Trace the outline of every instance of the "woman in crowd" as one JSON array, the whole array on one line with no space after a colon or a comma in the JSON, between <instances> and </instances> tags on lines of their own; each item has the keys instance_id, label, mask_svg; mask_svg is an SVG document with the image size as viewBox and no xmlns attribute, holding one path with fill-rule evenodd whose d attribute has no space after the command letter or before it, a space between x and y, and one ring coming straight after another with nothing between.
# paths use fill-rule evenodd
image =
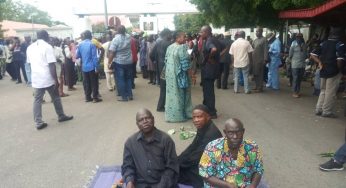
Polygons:
<instances>
[{"instance_id":1,"label":"woman in crowd","mask_svg":"<svg viewBox=\"0 0 346 188\"><path fill-rule=\"evenodd\" d=\"M165 116L165 120L168 122L180 122L185 121L191 118L192 111L191 94L191 79L189 76L189 71L191 67L190 58L187 51L187 46L185 43L185 33L180 31L176 31L173 35L174 41L176 42L169 46L167 50L165 59L166 63L165 75L166 83L166 93Z\"/></svg>"},{"instance_id":2,"label":"woman in crowd","mask_svg":"<svg viewBox=\"0 0 346 188\"><path fill-rule=\"evenodd\" d=\"M303 35L299 32L296 36L296 40L292 42L289 52L289 61L291 62L292 74L292 86L293 92L292 96L295 98L299 98L301 96L300 91L301 81L302 81L305 69L305 60L307 57L307 50L306 46L304 42Z\"/></svg>"},{"instance_id":3,"label":"woman in crowd","mask_svg":"<svg viewBox=\"0 0 346 188\"><path fill-rule=\"evenodd\" d=\"M149 57L155 45L154 36L155 35L149 35L147 45L146 56L147 68L149 76L149 80L148 84L152 84L155 85L156 83L156 70L155 66L157 66L153 63L156 63L149 58L151 57Z\"/></svg>"},{"instance_id":4,"label":"woman in crowd","mask_svg":"<svg viewBox=\"0 0 346 188\"><path fill-rule=\"evenodd\" d=\"M22 83L21 74L20 75L20 70L22 70L22 73L24 78L26 82L28 81L25 70L25 64L24 55L21 50L21 46L19 38L14 38L14 45L12 51L12 60L15 66L15 72L17 79L17 84Z\"/></svg>"},{"instance_id":5,"label":"woman in crowd","mask_svg":"<svg viewBox=\"0 0 346 188\"><path fill-rule=\"evenodd\" d=\"M73 60L73 52L74 54L71 43L72 44L69 38L66 38L64 41L63 48L63 52L65 59L65 83L68 87L68 91L72 91L77 89L73 86L75 85L77 80L76 77L75 63Z\"/></svg>"}]
</instances>

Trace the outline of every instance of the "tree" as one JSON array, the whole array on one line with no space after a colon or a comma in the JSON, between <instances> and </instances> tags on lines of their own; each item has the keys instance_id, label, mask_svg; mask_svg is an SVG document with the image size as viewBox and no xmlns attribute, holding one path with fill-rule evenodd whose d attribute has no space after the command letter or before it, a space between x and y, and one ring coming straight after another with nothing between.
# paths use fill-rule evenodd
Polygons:
<instances>
[{"instance_id":1,"label":"tree","mask_svg":"<svg viewBox=\"0 0 346 188\"><path fill-rule=\"evenodd\" d=\"M259 25L270 28L277 29L282 25L282 21L278 19L278 13L282 10L313 7L328 0L212 0L214 1L206 0L190 0L191 3L196 5L197 7L207 19L210 22L214 25L218 27L225 26L226 29L234 27L253 27Z\"/></svg>"},{"instance_id":2,"label":"tree","mask_svg":"<svg viewBox=\"0 0 346 188\"><path fill-rule=\"evenodd\" d=\"M198 33L200 29L203 25L208 24L208 23L205 18L202 14L189 14L185 15L176 15L174 18L174 22L176 30L180 30L185 32L193 34L194 33Z\"/></svg>"},{"instance_id":3,"label":"tree","mask_svg":"<svg viewBox=\"0 0 346 188\"><path fill-rule=\"evenodd\" d=\"M0 21L5 20L9 20L23 22L31 23L32 21L35 23L44 24L50 26L54 25L52 19L47 12L40 10L33 6L29 4L23 3L19 1L9 0L0 0L0 12L1 18L0 16ZM61 23L63 22L59 22L57 23Z\"/></svg>"}]
</instances>

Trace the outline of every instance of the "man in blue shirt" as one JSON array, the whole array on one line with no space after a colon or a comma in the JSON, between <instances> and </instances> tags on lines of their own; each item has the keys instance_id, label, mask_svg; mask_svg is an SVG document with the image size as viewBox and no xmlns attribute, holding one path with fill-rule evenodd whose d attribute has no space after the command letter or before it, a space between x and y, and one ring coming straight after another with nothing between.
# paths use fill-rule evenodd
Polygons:
<instances>
[{"instance_id":1,"label":"man in blue shirt","mask_svg":"<svg viewBox=\"0 0 346 188\"><path fill-rule=\"evenodd\" d=\"M83 41L78 45L76 57L81 59L81 63L83 75L83 83L85 95L85 99L87 103L93 101L94 103L102 101L102 99L98 98L97 83L98 85L96 74L97 73L99 64L98 63L97 51L96 46L92 43L91 38L92 40L92 35L90 31L86 29L86 31L82 33L82 37ZM92 93L92 98L91 96Z\"/></svg>"}]
</instances>

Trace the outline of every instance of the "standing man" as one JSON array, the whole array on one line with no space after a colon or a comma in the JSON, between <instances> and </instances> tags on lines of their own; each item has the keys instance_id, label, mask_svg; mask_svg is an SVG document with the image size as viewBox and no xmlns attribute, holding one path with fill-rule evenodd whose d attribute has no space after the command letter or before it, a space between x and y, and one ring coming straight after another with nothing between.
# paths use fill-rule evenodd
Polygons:
<instances>
[{"instance_id":1,"label":"standing man","mask_svg":"<svg viewBox=\"0 0 346 188\"><path fill-rule=\"evenodd\" d=\"M164 112L165 110L166 87L166 82L165 80L161 78L161 72L162 72L165 65L165 57L166 51L168 47L172 42L171 43L172 34L170 30L166 28L167 29L162 30L160 34L160 36L161 40L157 41L156 45L155 45L150 57L152 60L157 62L157 68L158 66L157 75L158 73L160 79L159 83L160 87L160 94L157 106L157 111L160 112Z\"/></svg>"},{"instance_id":2,"label":"standing man","mask_svg":"<svg viewBox=\"0 0 346 188\"><path fill-rule=\"evenodd\" d=\"M333 111L335 104L336 95L340 80L342 75L341 71L344 66L345 62L345 48L344 43L340 41L343 30L340 28L331 28L328 38L328 40L322 43L320 50L316 50L311 53L311 57L318 65L320 70L321 84L321 89L320 93L316 107L315 114L319 116L335 118L336 116Z\"/></svg>"},{"instance_id":3,"label":"standing man","mask_svg":"<svg viewBox=\"0 0 346 188\"><path fill-rule=\"evenodd\" d=\"M36 124L36 128L39 130L45 128L48 124L42 120L42 105L43 97L46 90L50 95L52 100L57 114L59 122L67 121L73 119L73 116L66 116L63 110L58 90L59 83L58 81L55 64L56 60L52 45L48 44L49 38L48 32L44 30L37 31L37 41L29 46L27 50L27 62L30 63L32 72L32 86L35 90L34 95L34 105L33 109L34 113L34 120Z\"/></svg>"},{"instance_id":4,"label":"standing man","mask_svg":"<svg viewBox=\"0 0 346 188\"><path fill-rule=\"evenodd\" d=\"M113 39L110 45L109 50L109 57L108 64L110 65L114 62L114 67L113 69L115 74L117 90L120 97L116 100L120 101L124 101L133 100L132 86L133 76L133 62L131 48L131 35L127 34L124 26L120 25L117 29L117 33Z\"/></svg>"},{"instance_id":5,"label":"standing man","mask_svg":"<svg viewBox=\"0 0 346 188\"><path fill-rule=\"evenodd\" d=\"M263 90L264 67L264 66L268 61L268 44L266 38L262 36L263 32L263 28L261 27L257 27L256 32L256 36L257 38L253 41L252 45L254 50L253 53L253 71L255 84L255 88L252 90L255 92L262 92Z\"/></svg>"},{"instance_id":6,"label":"standing man","mask_svg":"<svg viewBox=\"0 0 346 188\"><path fill-rule=\"evenodd\" d=\"M220 57L221 45L216 38L212 37L212 28L208 25L206 25L201 28L201 36L206 42L203 48L203 55L204 57L201 69L202 84L203 90L203 104L209 108L212 119L217 119L217 111L215 107L215 96L214 85L215 79L217 79L219 75L219 67Z\"/></svg>"},{"instance_id":7,"label":"standing man","mask_svg":"<svg viewBox=\"0 0 346 188\"><path fill-rule=\"evenodd\" d=\"M24 42L21 45L21 51L23 55L25 70L27 78L28 82L27 80L27 85L30 86L31 86L31 68L29 63L27 63L27 49L28 47L31 43L31 39L30 35L26 35L24 38Z\"/></svg>"},{"instance_id":8,"label":"standing man","mask_svg":"<svg viewBox=\"0 0 346 188\"><path fill-rule=\"evenodd\" d=\"M87 30L82 34L83 40L78 46L76 58L80 58L81 60L83 76L83 83L85 95L85 102L89 102L93 101L95 103L100 102L103 100L98 97L97 76L98 69L99 63L98 65L97 49L95 45L91 42L92 38L92 33L88 30Z\"/></svg>"},{"instance_id":9,"label":"standing man","mask_svg":"<svg viewBox=\"0 0 346 188\"><path fill-rule=\"evenodd\" d=\"M269 52L270 62L271 63L267 64L268 70L268 80L266 86L268 88L270 88L274 90L279 90L279 84L280 86L279 77L279 67L281 64L281 43L279 39L280 38L276 38L275 33L270 33L269 35L268 33L269 48Z\"/></svg>"},{"instance_id":10,"label":"standing man","mask_svg":"<svg viewBox=\"0 0 346 188\"><path fill-rule=\"evenodd\" d=\"M224 35L224 39L221 40L222 45L225 47L221 53L220 54L221 57L220 62L220 72L219 76L217 80L217 88L227 89L229 73L229 71L231 63L231 57L229 53L230 48L233 42L231 39L231 35L230 32L226 32Z\"/></svg>"},{"instance_id":11,"label":"standing man","mask_svg":"<svg viewBox=\"0 0 346 188\"><path fill-rule=\"evenodd\" d=\"M212 121L209 113L209 109L204 105L200 104L195 106L192 112L193 125L197 128L197 135L189 146L182 152L178 158L180 168L179 173L179 182L186 185L190 185L196 188L200 188L203 187L203 177L199 176L198 167L199 161L207 144L214 140L222 137L222 134Z\"/></svg>"},{"instance_id":12,"label":"standing man","mask_svg":"<svg viewBox=\"0 0 346 188\"><path fill-rule=\"evenodd\" d=\"M263 167L262 156L258 146L254 141L247 139L243 139L245 130L241 121L237 119L233 118L226 121L224 129L225 137L214 140L207 145L200 160L199 167L199 173L204 179L204 188L218 187L233 188L256 188L260 183L264 171Z\"/></svg>"},{"instance_id":13,"label":"standing man","mask_svg":"<svg viewBox=\"0 0 346 188\"><path fill-rule=\"evenodd\" d=\"M234 67L234 91L235 93L239 93L238 87L239 81L238 83L239 73L242 72L244 83L244 91L247 95L251 93L248 79L250 67L252 60L252 55L253 49L249 41L245 40L245 32L243 31L238 31L238 37L234 43L232 44L229 52L231 55Z\"/></svg>"},{"instance_id":14,"label":"standing man","mask_svg":"<svg viewBox=\"0 0 346 188\"><path fill-rule=\"evenodd\" d=\"M122 175L127 188L176 188L177 186L179 167L176 154L174 141L165 133L159 130L154 126L155 122L152 113L147 109L140 109L136 115L136 121L139 131L128 138L125 144L124 149L122 169Z\"/></svg>"}]
</instances>

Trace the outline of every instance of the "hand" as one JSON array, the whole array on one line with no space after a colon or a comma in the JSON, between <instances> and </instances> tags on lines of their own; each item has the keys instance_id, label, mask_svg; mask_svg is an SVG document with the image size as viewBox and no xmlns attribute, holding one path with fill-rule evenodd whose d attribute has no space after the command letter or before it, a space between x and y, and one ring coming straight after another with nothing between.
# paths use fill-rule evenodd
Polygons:
<instances>
[{"instance_id":1,"label":"hand","mask_svg":"<svg viewBox=\"0 0 346 188\"><path fill-rule=\"evenodd\" d=\"M55 86L54 84L56 90L57 89L59 88L59 82L57 81L55 81Z\"/></svg>"},{"instance_id":2,"label":"hand","mask_svg":"<svg viewBox=\"0 0 346 188\"><path fill-rule=\"evenodd\" d=\"M112 64L108 64L108 69L112 70L112 66L111 68Z\"/></svg>"},{"instance_id":3,"label":"hand","mask_svg":"<svg viewBox=\"0 0 346 188\"><path fill-rule=\"evenodd\" d=\"M135 188L135 186L133 182L131 181L127 183L126 188Z\"/></svg>"},{"instance_id":4,"label":"hand","mask_svg":"<svg viewBox=\"0 0 346 188\"><path fill-rule=\"evenodd\" d=\"M236 184L234 183L229 183L227 187L228 188L238 188Z\"/></svg>"}]
</instances>

